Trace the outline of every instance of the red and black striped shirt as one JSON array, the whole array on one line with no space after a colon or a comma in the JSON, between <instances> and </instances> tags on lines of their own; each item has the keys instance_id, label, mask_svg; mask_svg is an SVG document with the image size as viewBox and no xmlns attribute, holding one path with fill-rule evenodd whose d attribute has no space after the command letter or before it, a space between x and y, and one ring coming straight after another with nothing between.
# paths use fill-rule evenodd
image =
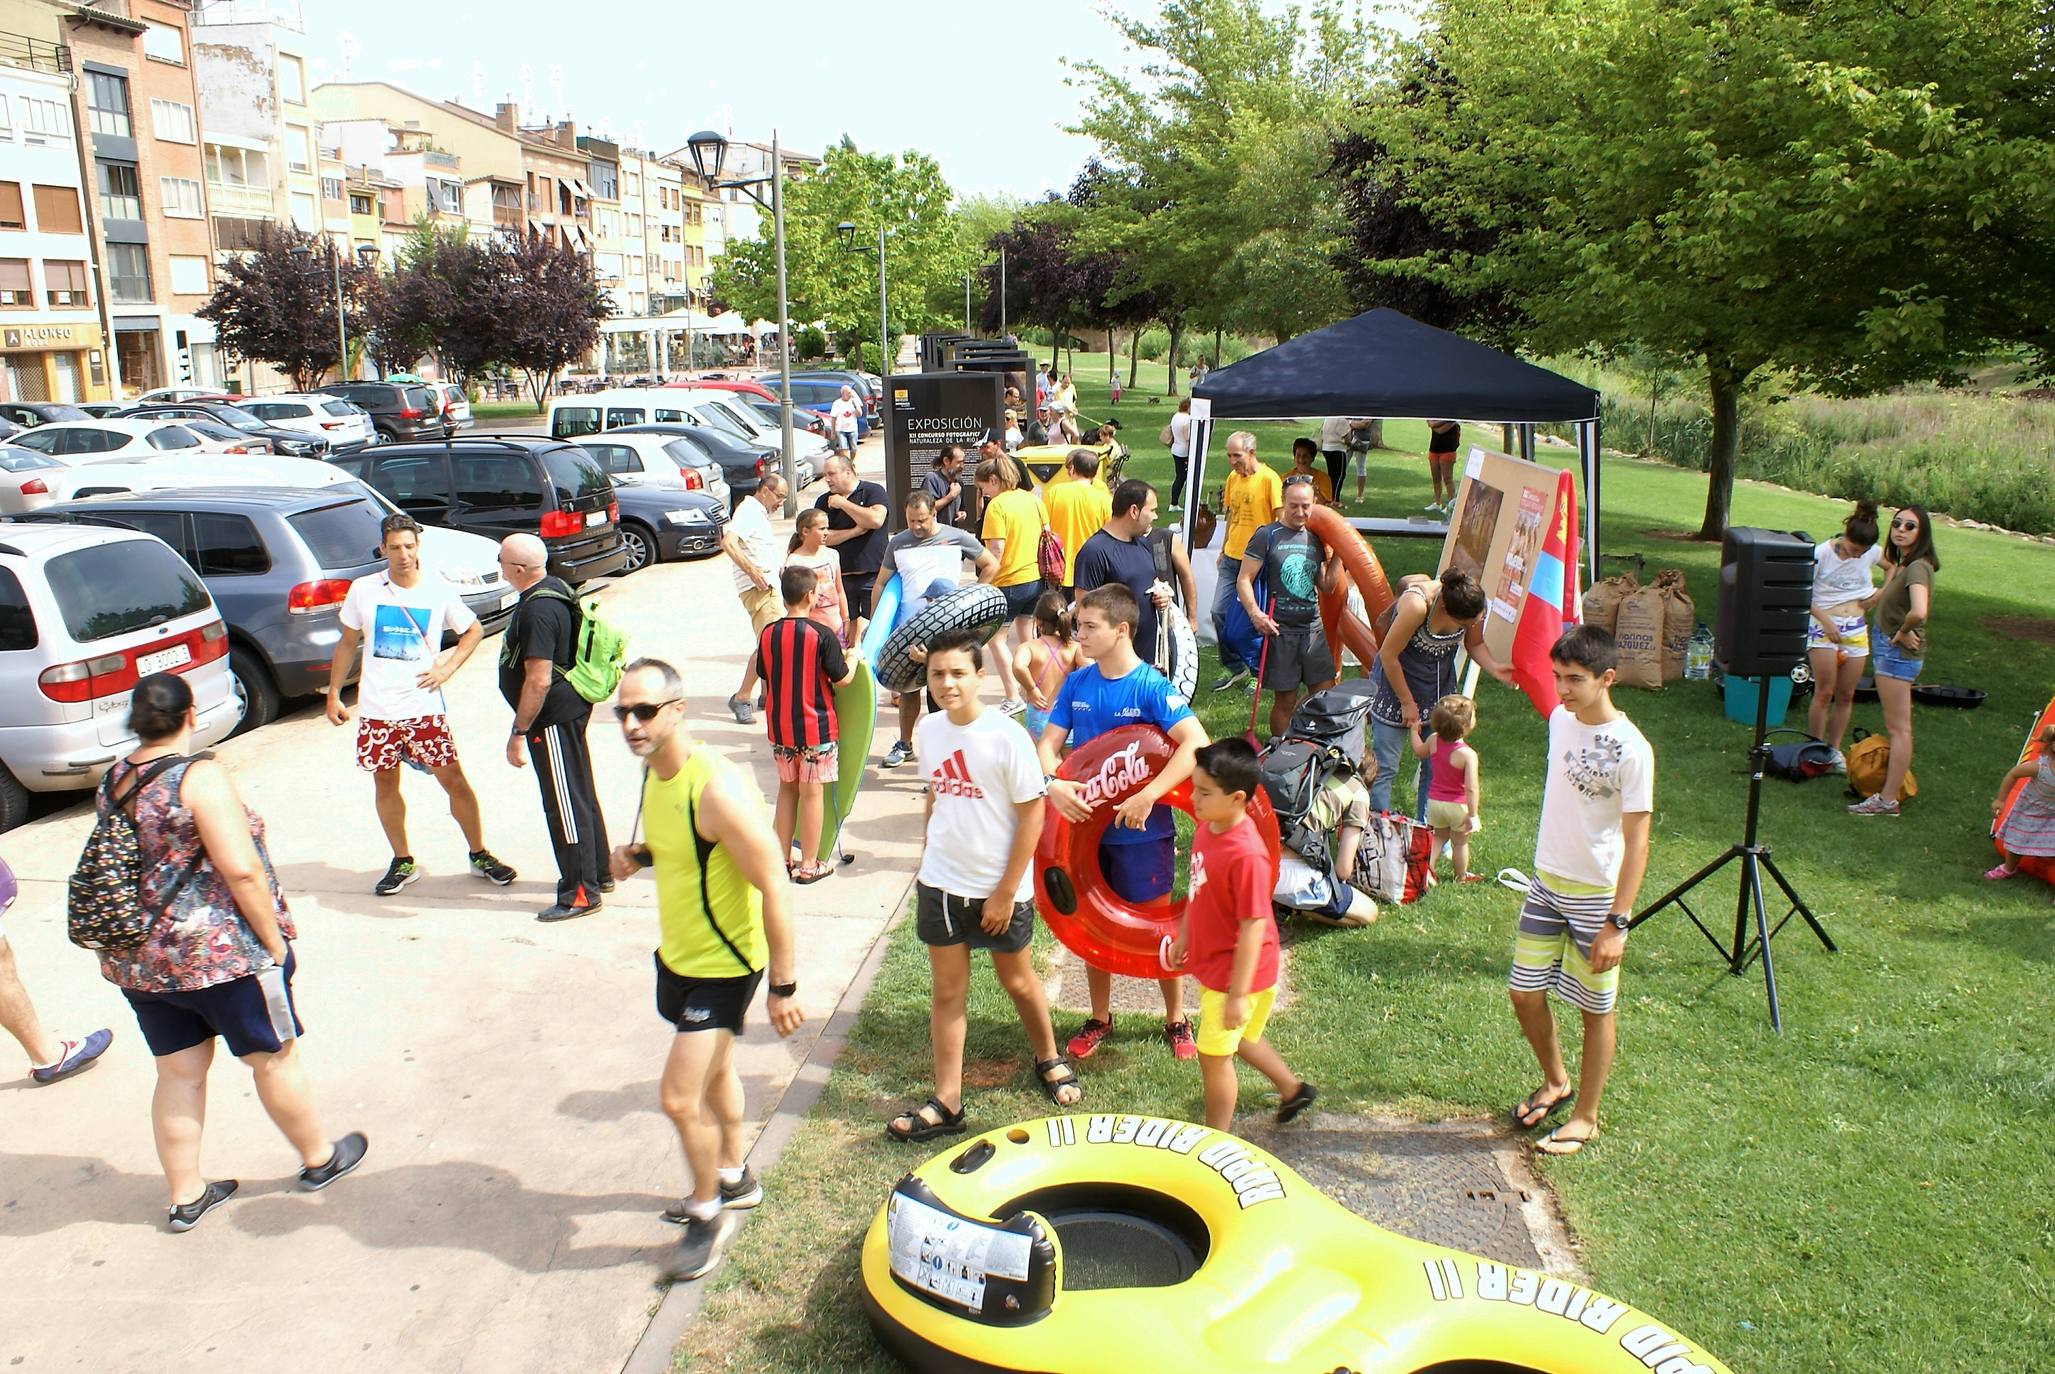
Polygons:
<instances>
[{"instance_id":1,"label":"red and black striped shirt","mask_svg":"<svg viewBox=\"0 0 2055 1374\"><path fill-rule=\"evenodd\" d=\"M766 685L766 726L771 744L792 747L816 746L837 740L837 722L832 696L834 685L848 670L844 653L832 630L809 618L787 616L772 623L761 632L757 656L757 668Z\"/></svg>"}]
</instances>

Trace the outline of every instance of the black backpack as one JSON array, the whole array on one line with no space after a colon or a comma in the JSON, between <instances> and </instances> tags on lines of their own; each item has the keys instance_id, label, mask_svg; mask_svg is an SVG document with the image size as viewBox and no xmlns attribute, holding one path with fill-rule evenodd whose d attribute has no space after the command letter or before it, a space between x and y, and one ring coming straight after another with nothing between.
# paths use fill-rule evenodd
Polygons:
<instances>
[{"instance_id":1,"label":"black backpack","mask_svg":"<svg viewBox=\"0 0 2055 1374\"><path fill-rule=\"evenodd\" d=\"M1324 785L1333 777L1353 775L1357 768L1339 746L1314 740L1283 738L1273 743L1261 756L1259 778L1277 816L1282 843L1289 849L1307 853L1316 844L1324 854L1325 835L1311 831L1304 821Z\"/></svg>"},{"instance_id":2,"label":"black backpack","mask_svg":"<svg viewBox=\"0 0 2055 1374\"><path fill-rule=\"evenodd\" d=\"M1358 763L1374 693L1366 680L1354 679L1313 694L1297 707L1286 728L1286 737L1309 740L1357 751L1350 761Z\"/></svg>"},{"instance_id":3,"label":"black backpack","mask_svg":"<svg viewBox=\"0 0 2055 1374\"><path fill-rule=\"evenodd\" d=\"M1834 750L1809 734L1798 740L1772 746L1768 748L1765 775L1793 782L1804 782L1831 772ZM1797 731L1770 731L1771 735L1782 733L1803 734Z\"/></svg>"},{"instance_id":4,"label":"black backpack","mask_svg":"<svg viewBox=\"0 0 2055 1374\"><path fill-rule=\"evenodd\" d=\"M103 778L96 801L97 820L67 886L67 935L74 944L90 950L125 951L145 942L162 913L151 909L143 901L142 884L147 872L134 819L127 808L143 788L176 764L212 758L209 752L190 756L176 755L155 761L135 771L133 785L117 797L112 794L112 770ZM204 858L204 848L197 850L163 898L167 907Z\"/></svg>"}]
</instances>

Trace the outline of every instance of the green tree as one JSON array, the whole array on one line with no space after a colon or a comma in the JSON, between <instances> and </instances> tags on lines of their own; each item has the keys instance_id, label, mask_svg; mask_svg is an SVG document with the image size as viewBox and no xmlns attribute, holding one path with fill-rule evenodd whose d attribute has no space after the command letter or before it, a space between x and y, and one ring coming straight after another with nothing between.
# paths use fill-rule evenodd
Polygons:
<instances>
[{"instance_id":1,"label":"green tree","mask_svg":"<svg viewBox=\"0 0 2055 1374\"><path fill-rule=\"evenodd\" d=\"M1437 0L1417 41L1461 93L1454 102L1375 102L1363 115L1422 209L1444 227L1497 235L1488 255L1441 254L1391 269L1443 271L1467 290L1503 290L1525 316L1527 343L1543 352L1622 344L1699 360L1709 389L1713 425L1703 538L1718 538L1727 523L1743 393L1773 383L1848 395L1949 372L2002 340L2024 341L2048 357L2055 278L2055 142L2049 141L2055 89L2044 6L2037 0L1934 0L1910 6L1860 0Z\"/></svg>"},{"instance_id":2,"label":"green tree","mask_svg":"<svg viewBox=\"0 0 2055 1374\"><path fill-rule=\"evenodd\" d=\"M787 182L784 191L788 301L794 322L820 321L846 348L878 338L877 233L881 223L886 226L890 329L895 335L926 330L960 317L962 274L974 260L951 213L953 193L933 159L922 153L880 154L863 152L847 140L826 152L821 167L812 176ZM757 238L731 244L713 272L714 295L754 318L776 318L775 261L771 220L765 215ZM846 237L836 230L845 221L854 227Z\"/></svg>"}]
</instances>

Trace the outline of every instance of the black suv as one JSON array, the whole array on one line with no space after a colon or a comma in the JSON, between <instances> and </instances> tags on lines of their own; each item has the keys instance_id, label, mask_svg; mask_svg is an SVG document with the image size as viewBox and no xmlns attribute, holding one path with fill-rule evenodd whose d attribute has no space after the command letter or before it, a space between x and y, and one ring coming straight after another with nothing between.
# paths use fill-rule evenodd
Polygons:
<instances>
[{"instance_id":1,"label":"black suv","mask_svg":"<svg viewBox=\"0 0 2055 1374\"><path fill-rule=\"evenodd\" d=\"M361 478L423 524L444 526L497 540L515 532L540 535L549 552L548 572L574 584L623 572L630 560L622 539L614 486L602 462L584 448L541 435L471 435L430 443L389 444L331 458L333 464Z\"/></svg>"},{"instance_id":2,"label":"black suv","mask_svg":"<svg viewBox=\"0 0 2055 1374\"><path fill-rule=\"evenodd\" d=\"M438 397L425 386L417 383L346 382L330 384L317 388L319 392L337 396L356 404L370 415L380 444L441 437L455 428L445 426L442 405Z\"/></svg>"},{"instance_id":3,"label":"black suv","mask_svg":"<svg viewBox=\"0 0 2055 1374\"><path fill-rule=\"evenodd\" d=\"M330 446L326 439L300 432L271 426L249 412L227 403L204 402L139 404L116 413L114 418L160 420L170 422L193 419L213 422L268 445L271 453L317 459L327 455Z\"/></svg>"}]
</instances>

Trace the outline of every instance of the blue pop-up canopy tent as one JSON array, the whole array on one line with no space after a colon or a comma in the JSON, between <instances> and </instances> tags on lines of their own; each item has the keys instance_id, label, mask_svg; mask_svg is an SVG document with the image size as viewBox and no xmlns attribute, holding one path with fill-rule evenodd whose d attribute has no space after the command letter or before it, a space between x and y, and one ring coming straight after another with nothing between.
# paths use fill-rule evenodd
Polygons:
<instances>
[{"instance_id":1,"label":"blue pop-up canopy tent","mask_svg":"<svg viewBox=\"0 0 2055 1374\"><path fill-rule=\"evenodd\" d=\"M1386 308L1378 308L1297 337L1208 374L1194 389L1194 397L1210 402L1210 414L1195 439L1189 491L1201 491L1211 426L1222 421L1341 415L1368 418L1460 419L1517 425L1521 456L1532 459L1535 423L1564 423L1573 426L1579 454L1584 502L1583 529L1591 580L1597 581L1599 541L1599 394L1593 389L1541 367ZM1351 522L1372 532L1443 534L1447 526L1428 522L1357 521ZM1188 501L1186 538L1197 500Z\"/></svg>"}]
</instances>

